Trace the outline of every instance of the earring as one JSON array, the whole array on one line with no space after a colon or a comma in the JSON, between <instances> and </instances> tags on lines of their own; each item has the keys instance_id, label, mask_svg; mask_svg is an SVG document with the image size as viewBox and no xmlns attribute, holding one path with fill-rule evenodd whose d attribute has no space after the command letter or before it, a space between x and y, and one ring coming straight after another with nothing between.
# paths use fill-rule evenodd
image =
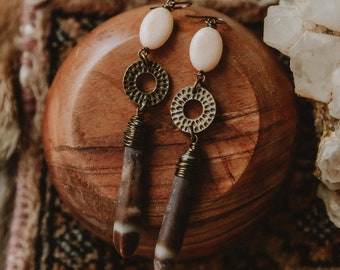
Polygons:
<instances>
[{"instance_id":1,"label":"earring","mask_svg":"<svg viewBox=\"0 0 340 270\"><path fill-rule=\"evenodd\" d=\"M151 51L160 47L166 42L172 33L173 25L173 18L171 14L172 10L186 7L191 5L191 2L178 2L167 0L163 6L152 9L145 17L142 22L139 33L140 41L143 47L138 54L141 60L130 65L126 71L123 80L123 87L126 94L137 106L136 114L130 120L124 133L124 157L121 180L115 214L115 219L113 229L113 242L116 249L121 256L125 258L133 255L138 247L142 216L143 195L142 182L142 166L143 153L145 145L146 127L143 119L143 113L146 107L156 105L164 99L168 92L170 83L168 74L162 68L158 63L149 60L148 57ZM154 78L156 85L151 93L144 91L137 85L137 80L143 78L143 75L150 75Z\"/></svg>"},{"instance_id":2,"label":"earring","mask_svg":"<svg viewBox=\"0 0 340 270\"><path fill-rule=\"evenodd\" d=\"M170 109L172 119L175 125L184 132L189 134L191 138L191 143L188 150L180 157L176 167L176 171L171 193L158 237L155 249L154 267L156 270L167 269L173 269L176 258L181 248L189 215L191 198L191 192L195 183L199 169L201 165L198 142L198 134L206 129L213 122L216 112L216 103L211 93L202 86L205 80L205 73L214 69L221 59L223 48L222 38L216 29L218 24L225 23L222 19L208 16L189 16L187 17L203 18L208 26L199 30L192 39L190 46L190 59L192 64L198 71L194 85L185 87L174 96ZM201 115L193 119L185 114L185 107L191 102L196 102L200 103L202 110Z\"/></svg>"}]
</instances>

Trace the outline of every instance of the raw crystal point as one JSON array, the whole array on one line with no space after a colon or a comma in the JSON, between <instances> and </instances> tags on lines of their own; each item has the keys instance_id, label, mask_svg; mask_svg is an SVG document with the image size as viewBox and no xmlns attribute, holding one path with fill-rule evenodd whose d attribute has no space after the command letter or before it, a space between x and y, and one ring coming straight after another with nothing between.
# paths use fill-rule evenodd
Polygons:
<instances>
[{"instance_id":1,"label":"raw crystal point","mask_svg":"<svg viewBox=\"0 0 340 270\"><path fill-rule=\"evenodd\" d=\"M325 205L326 209L328 215L330 220L334 223L334 225L340 228L340 196L338 192L330 190L326 187L322 185L320 185L317 193L318 197L322 199Z\"/></svg>"},{"instance_id":2,"label":"raw crystal point","mask_svg":"<svg viewBox=\"0 0 340 270\"><path fill-rule=\"evenodd\" d=\"M328 106L330 115L335 118L340 119L340 67L339 67L333 72L331 82L333 86L333 89L332 100L329 104Z\"/></svg>"},{"instance_id":3,"label":"raw crystal point","mask_svg":"<svg viewBox=\"0 0 340 270\"><path fill-rule=\"evenodd\" d=\"M285 6L289 5L287 6L291 5L295 5L295 0L281 0L279 4L281 5L279 6L284 6L287 5Z\"/></svg>"},{"instance_id":4,"label":"raw crystal point","mask_svg":"<svg viewBox=\"0 0 340 270\"><path fill-rule=\"evenodd\" d=\"M300 8L301 16L304 20L309 20L315 23L315 24L324 26L329 29L336 31L340 31L340 13L339 15L340 7L340 0L329 0L325 1L319 0L309 0L307 1L296 1Z\"/></svg>"},{"instance_id":5,"label":"raw crystal point","mask_svg":"<svg viewBox=\"0 0 340 270\"><path fill-rule=\"evenodd\" d=\"M322 140L319 147L319 151L317 161L317 166L320 171L321 180L329 189L333 190L340 189L340 138L339 134L337 135L333 134L332 136L326 137Z\"/></svg>"},{"instance_id":6,"label":"raw crystal point","mask_svg":"<svg viewBox=\"0 0 340 270\"><path fill-rule=\"evenodd\" d=\"M340 51L340 36L328 34L333 30L338 29L340 17L338 14L340 2L335 0L325 2L318 0L308 1L304 0L298 1L285 0L280 2L280 6L273 6L268 9L268 14L265 20L264 29L264 41L269 45L279 50L291 58L291 68L293 72L295 85L295 90L297 94L314 100L326 103L330 102L333 88L331 81L331 75L336 68L340 60L340 56L338 52ZM330 20L333 24L323 22ZM328 29L324 27L333 27ZM334 9L329 11L332 7Z\"/></svg>"},{"instance_id":7,"label":"raw crystal point","mask_svg":"<svg viewBox=\"0 0 340 270\"><path fill-rule=\"evenodd\" d=\"M287 54L290 47L295 44L295 43L302 34L303 32L303 23L300 17L298 17L298 8L295 6L271 6L268 10L268 14L264 21L264 26L266 30L263 37L264 41L269 45L281 51L282 53Z\"/></svg>"},{"instance_id":8,"label":"raw crystal point","mask_svg":"<svg viewBox=\"0 0 340 270\"><path fill-rule=\"evenodd\" d=\"M291 69L294 75L295 90L298 95L326 103L330 102L331 96L331 92L333 88L332 83L332 73L336 68L340 60L340 55L336 52L340 52L340 37L309 31L305 31L299 40L290 48L289 55L291 58Z\"/></svg>"}]
</instances>

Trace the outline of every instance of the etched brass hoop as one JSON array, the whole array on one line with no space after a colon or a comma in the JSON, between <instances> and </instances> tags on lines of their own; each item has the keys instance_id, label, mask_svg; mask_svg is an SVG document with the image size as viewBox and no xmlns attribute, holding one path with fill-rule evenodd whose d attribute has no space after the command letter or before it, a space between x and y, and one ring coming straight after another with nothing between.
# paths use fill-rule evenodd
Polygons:
<instances>
[{"instance_id":1,"label":"etched brass hoop","mask_svg":"<svg viewBox=\"0 0 340 270\"><path fill-rule=\"evenodd\" d=\"M214 99L210 92L206 88L200 87L199 91L193 91L193 86L188 87L184 88L176 94L172 101L170 110L172 119L175 125L184 132L189 133L199 133L206 129L210 125L214 119L216 114L216 104ZM198 101L201 105L203 109L201 115L196 118L192 119L186 117L184 111L185 105L189 102L194 100Z\"/></svg>"},{"instance_id":2,"label":"etched brass hoop","mask_svg":"<svg viewBox=\"0 0 340 270\"><path fill-rule=\"evenodd\" d=\"M170 82L168 75L157 62L149 61L147 65L142 61L138 61L129 66L126 71L123 80L123 84L124 90L127 96L134 102L140 106L151 106L157 104L162 101L165 97L167 93L169 88ZM138 77L144 74L148 74L152 75L155 79L156 85L152 92L148 93L138 88L137 81Z\"/></svg>"}]
</instances>

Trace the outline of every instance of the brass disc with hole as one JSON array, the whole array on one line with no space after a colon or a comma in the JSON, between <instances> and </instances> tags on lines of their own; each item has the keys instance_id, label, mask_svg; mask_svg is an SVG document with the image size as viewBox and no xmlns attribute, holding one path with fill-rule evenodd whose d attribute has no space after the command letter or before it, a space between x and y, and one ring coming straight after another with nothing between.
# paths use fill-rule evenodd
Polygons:
<instances>
[{"instance_id":1,"label":"brass disc with hole","mask_svg":"<svg viewBox=\"0 0 340 270\"><path fill-rule=\"evenodd\" d=\"M184 132L189 133L199 133L206 129L210 125L214 119L216 114L216 104L214 99L210 92L206 88L200 87L194 94L193 89L193 85L188 87L184 88L175 95L171 104L170 110L172 119L175 125ZM198 101L202 106L203 110L200 116L193 119L190 118L185 115L185 106L191 101Z\"/></svg>"},{"instance_id":2,"label":"brass disc with hole","mask_svg":"<svg viewBox=\"0 0 340 270\"><path fill-rule=\"evenodd\" d=\"M168 75L157 62L149 61L147 66L143 61L138 61L129 66L125 73L123 80L123 84L124 90L126 94L132 101L141 106L145 103L145 106L152 106L157 104L162 101L165 97L169 89L170 81ZM138 77L145 74L150 74L155 79L156 85L154 89L149 93L140 88L137 84Z\"/></svg>"}]
</instances>

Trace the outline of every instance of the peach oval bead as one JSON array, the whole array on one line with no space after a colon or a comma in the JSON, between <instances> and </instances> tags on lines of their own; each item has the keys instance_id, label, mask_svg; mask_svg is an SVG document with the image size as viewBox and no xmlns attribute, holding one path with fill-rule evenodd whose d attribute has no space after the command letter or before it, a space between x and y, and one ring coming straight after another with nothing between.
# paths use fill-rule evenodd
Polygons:
<instances>
[{"instance_id":1,"label":"peach oval bead","mask_svg":"<svg viewBox=\"0 0 340 270\"><path fill-rule=\"evenodd\" d=\"M192 64L197 70L206 72L210 71L216 67L220 60L222 55L223 49L223 42L221 37L218 31L211 27L204 27L197 32L194 36L191 41L190 48L190 59Z\"/></svg>"},{"instance_id":2,"label":"peach oval bead","mask_svg":"<svg viewBox=\"0 0 340 270\"><path fill-rule=\"evenodd\" d=\"M163 7L159 7L152 10L146 15L142 22L140 29L139 35L141 44L145 47L152 49L156 49L160 47L167 41L171 34L173 29L173 18L171 12L167 9Z\"/></svg>"}]
</instances>

